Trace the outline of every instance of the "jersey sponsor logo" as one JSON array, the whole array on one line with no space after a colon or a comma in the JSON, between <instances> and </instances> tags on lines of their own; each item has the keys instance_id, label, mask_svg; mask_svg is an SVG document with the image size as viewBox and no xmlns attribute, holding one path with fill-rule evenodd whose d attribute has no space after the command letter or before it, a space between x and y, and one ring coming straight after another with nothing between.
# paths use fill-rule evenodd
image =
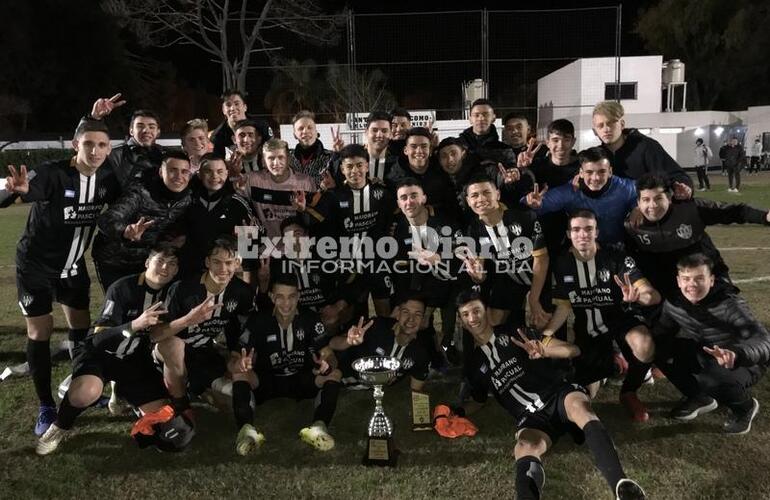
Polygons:
<instances>
[{"instance_id":1,"label":"jersey sponsor logo","mask_svg":"<svg viewBox=\"0 0 770 500\"><path fill-rule=\"evenodd\" d=\"M677 236L683 239L690 239L693 233L691 225L687 224L680 224L676 231Z\"/></svg>"},{"instance_id":2,"label":"jersey sponsor logo","mask_svg":"<svg viewBox=\"0 0 770 500\"><path fill-rule=\"evenodd\" d=\"M69 207L64 207L63 212L63 216L64 220L73 220L77 218L77 213L74 207L68 206Z\"/></svg>"},{"instance_id":3,"label":"jersey sponsor logo","mask_svg":"<svg viewBox=\"0 0 770 500\"><path fill-rule=\"evenodd\" d=\"M563 279L564 283L574 283L575 279L574 276L569 275L565 275Z\"/></svg>"},{"instance_id":4,"label":"jersey sponsor logo","mask_svg":"<svg viewBox=\"0 0 770 500\"><path fill-rule=\"evenodd\" d=\"M515 223L511 225L510 224L509 228L512 233L517 236L519 236L522 234L522 230L523 230L521 225L517 223Z\"/></svg>"},{"instance_id":5,"label":"jersey sponsor logo","mask_svg":"<svg viewBox=\"0 0 770 500\"><path fill-rule=\"evenodd\" d=\"M628 268L632 268L637 267L633 258L629 256L627 256L624 261L625 266Z\"/></svg>"},{"instance_id":6,"label":"jersey sponsor logo","mask_svg":"<svg viewBox=\"0 0 770 500\"><path fill-rule=\"evenodd\" d=\"M75 192L75 191L70 189L66 189L64 192L64 197L67 198L75 198L76 193Z\"/></svg>"},{"instance_id":7,"label":"jersey sponsor logo","mask_svg":"<svg viewBox=\"0 0 770 500\"><path fill-rule=\"evenodd\" d=\"M225 305L226 310L231 313L236 309L238 304L236 300L229 300Z\"/></svg>"},{"instance_id":8,"label":"jersey sponsor logo","mask_svg":"<svg viewBox=\"0 0 770 500\"><path fill-rule=\"evenodd\" d=\"M603 268L599 270L598 275L599 280L603 281L604 282L608 282L610 279L610 272L607 268Z\"/></svg>"},{"instance_id":9,"label":"jersey sponsor logo","mask_svg":"<svg viewBox=\"0 0 770 500\"><path fill-rule=\"evenodd\" d=\"M276 342L277 340L277 335L274 334L266 336L266 341L269 342Z\"/></svg>"}]
</instances>

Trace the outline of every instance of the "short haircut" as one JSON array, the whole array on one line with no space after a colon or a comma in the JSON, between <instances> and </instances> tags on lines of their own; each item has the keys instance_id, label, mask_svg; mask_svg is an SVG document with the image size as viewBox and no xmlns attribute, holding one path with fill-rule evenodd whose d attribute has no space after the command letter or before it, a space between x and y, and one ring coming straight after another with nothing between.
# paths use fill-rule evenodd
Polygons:
<instances>
[{"instance_id":1,"label":"short haircut","mask_svg":"<svg viewBox=\"0 0 770 500\"><path fill-rule=\"evenodd\" d=\"M232 129L235 134L239 129L246 127L253 127L258 134L262 135L261 129L258 123L254 120L247 118L237 121Z\"/></svg>"},{"instance_id":2,"label":"short haircut","mask_svg":"<svg viewBox=\"0 0 770 500\"><path fill-rule=\"evenodd\" d=\"M454 145L459 147L465 150L468 148L467 143L460 137L446 137L438 144L437 151L439 151L445 147Z\"/></svg>"},{"instance_id":3,"label":"short haircut","mask_svg":"<svg viewBox=\"0 0 770 500\"><path fill-rule=\"evenodd\" d=\"M397 117L403 117L407 118L410 122L412 118L409 112L404 108L400 107L396 107L390 112L391 118L391 119Z\"/></svg>"},{"instance_id":4,"label":"short haircut","mask_svg":"<svg viewBox=\"0 0 770 500\"><path fill-rule=\"evenodd\" d=\"M107 135L109 140L109 130L107 126L103 120L98 120L87 118L81 121L78 125L75 131L74 135L74 139L77 140L81 137L88 132L99 132L103 133Z\"/></svg>"},{"instance_id":5,"label":"short haircut","mask_svg":"<svg viewBox=\"0 0 770 500\"><path fill-rule=\"evenodd\" d=\"M224 158L214 153L205 153L200 159L199 171L209 168L212 162L220 161L225 162Z\"/></svg>"},{"instance_id":6,"label":"short haircut","mask_svg":"<svg viewBox=\"0 0 770 500\"><path fill-rule=\"evenodd\" d=\"M302 217L294 215L296 216L291 216L286 218L281 221L280 226L280 230L282 234L288 226L295 225L299 226L307 232L309 231L309 227L307 223L303 219Z\"/></svg>"},{"instance_id":7,"label":"short haircut","mask_svg":"<svg viewBox=\"0 0 770 500\"><path fill-rule=\"evenodd\" d=\"M386 121L390 124L392 118L390 114L386 112L382 111L371 111L366 120L366 129L368 129L371 124L376 121Z\"/></svg>"},{"instance_id":8,"label":"short haircut","mask_svg":"<svg viewBox=\"0 0 770 500\"><path fill-rule=\"evenodd\" d=\"M160 119L157 113L151 110L147 109L138 109L133 112L130 121L130 127L132 127L135 120L139 117L145 117L154 119L160 127Z\"/></svg>"},{"instance_id":9,"label":"short haircut","mask_svg":"<svg viewBox=\"0 0 770 500\"><path fill-rule=\"evenodd\" d=\"M558 119L551 122L548 126L547 131L547 135L553 134L558 135L565 137L570 136L574 138L575 136L575 129L573 124L571 121L564 119Z\"/></svg>"},{"instance_id":10,"label":"short haircut","mask_svg":"<svg viewBox=\"0 0 770 500\"><path fill-rule=\"evenodd\" d=\"M354 158L359 157L363 158L368 162L370 158L369 153L363 145L357 144L349 144L342 148L339 153L340 162L348 158Z\"/></svg>"},{"instance_id":11,"label":"short haircut","mask_svg":"<svg viewBox=\"0 0 770 500\"><path fill-rule=\"evenodd\" d=\"M405 141L409 142L408 141L410 137L418 136L427 138L430 141L432 141L432 135L430 131L426 128L422 127L413 127L406 131L405 136Z\"/></svg>"},{"instance_id":12,"label":"short haircut","mask_svg":"<svg viewBox=\"0 0 770 500\"><path fill-rule=\"evenodd\" d=\"M301 119L309 119L315 123L316 119L315 113L309 110L301 110L296 113L293 117L291 121L292 125Z\"/></svg>"},{"instance_id":13,"label":"short haircut","mask_svg":"<svg viewBox=\"0 0 770 500\"><path fill-rule=\"evenodd\" d=\"M486 304L482 298L481 294L472 288L468 288L459 292L455 300L455 304L458 309L468 303L479 300L486 308Z\"/></svg>"},{"instance_id":14,"label":"short haircut","mask_svg":"<svg viewBox=\"0 0 770 500\"><path fill-rule=\"evenodd\" d=\"M662 176L651 173L645 173L636 180L636 189L639 197L641 190L662 188L667 194L671 193L669 182Z\"/></svg>"},{"instance_id":15,"label":"short haircut","mask_svg":"<svg viewBox=\"0 0 770 500\"><path fill-rule=\"evenodd\" d=\"M583 150L578 153L578 159L580 164L589 163L599 162L605 160L610 161L609 155L607 150L600 146L595 146Z\"/></svg>"},{"instance_id":16,"label":"short haircut","mask_svg":"<svg viewBox=\"0 0 770 500\"><path fill-rule=\"evenodd\" d=\"M150 258L157 254L159 254L165 257L178 257L179 248L167 241L165 241L156 243L150 250L149 255Z\"/></svg>"},{"instance_id":17,"label":"short haircut","mask_svg":"<svg viewBox=\"0 0 770 500\"><path fill-rule=\"evenodd\" d=\"M270 289L272 292L276 285L280 285L287 286L295 288L299 288L297 277L293 274L285 273L281 273L276 276L271 280Z\"/></svg>"},{"instance_id":18,"label":"short haircut","mask_svg":"<svg viewBox=\"0 0 770 500\"><path fill-rule=\"evenodd\" d=\"M569 229L572 220L576 218L584 218L591 219L598 222L597 216L596 216L595 212L589 209L585 208L581 208L570 212L568 216L567 227Z\"/></svg>"},{"instance_id":19,"label":"short haircut","mask_svg":"<svg viewBox=\"0 0 770 500\"><path fill-rule=\"evenodd\" d=\"M484 98L480 98L473 101L469 109L469 110L473 110L474 107L479 106L485 105L490 107L493 108L492 104L488 99Z\"/></svg>"},{"instance_id":20,"label":"short haircut","mask_svg":"<svg viewBox=\"0 0 770 500\"><path fill-rule=\"evenodd\" d=\"M502 120L502 124L505 125L508 121L513 119L525 121L529 126L529 120L527 116L523 113L514 111L515 112L510 112L505 115Z\"/></svg>"},{"instance_id":21,"label":"short haircut","mask_svg":"<svg viewBox=\"0 0 770 500\"><path fill-rule=\"evenodd\" d=\"M234 256L238 256L238 246L236 238L234 236L226 235L221 235L214 240L209 247L207 254L208 258L218 252L216 251L224 250L229 255Z\"/></svg>"},{"instance_id":22,"label":"short haircut","mask_svg":"<svg viewBox=\"0 0 770 500\"><path fill-rule=\"evenodd\" d=\"M702 138L698 138L697 140L696 138L696 145L700 145L704 142ZM758 138L757 141L759 140Z\"/></svg>"},{"instance_id":23,"label":"short haircut","mask_svg":"<svg viewBox=\"0 0 770 500\"><path fill-rule=\"evenodd\" d=\"M679 270L696 268L704 265L708 268L710 272L713 272L714 263L711 258L702 253L696 253L688 255L681 258L677 261L677 269Z\"/></svg>"},{"instance_id":24,"label":"short haircut","mask_svg":"<svg viewBox=\"0 0 770 500\"><path fill-rule=\"evenodd\" d=\"M222 93L220 97L223 102L231 97L236 96L240 97L245 103L245 98L247 94L237 89L231 89L227 89Z\"/></svg>"},{"instance_id":25,"label":"short haircut","mask_svg":"<svg viewBox=\"0 0 770 500\"><path fill-rule=\"evenodd\" d=\"M169 150L164 153L163 158L161 163L161 167L165 166L170 160L178 160L190 163L190 159L185 152L177 150Z\"/></svg>"},{"instance_id":26,"label":"short haircut","mask_svg":"<svg viewBox=\"0 0 770 500\"><path fill-rule=\"evenodd\" d=\"M406 177L399 180L395 185L395 191L397 192L399 188L406 187L410 187L415 186L420 188L424 191L422 183L417 179L413 177Z\"/></svg>"},{"instance_id":27,"label":"short haircut","mask_svg":"<svg viewBox=\"0 0 770 500\"><path fill-rule=\"evenodd\" d=\"M284 150L288 156L289 152L289 147L287 142L277 138L273 138L266 141L262 146L263 152L272 151Z\"/></svg>"},{"instance_id":28,"label":"short haircut","mask_svg":"<svg viewBox=\"0 0 770 500\"><path fill-rule=\"evenodd\" d=\"M422 304L424 309L426 308L426 299L424 295L416 291L410 290L403 293L396 297L394 301L394 305L399 306L403 306L406 302L413 301L418 302Z\"/></svg>"},{"instance_id":29,"label":"short haircut","mask_svg":"<svg viewBox=\"0 0 770 500\"><path fill-rule=\"evenodd\" d=\"M474 184L489 183L496 187L495 181L487 175L483 173L477 173L473 175L466 181L464 190L467 192L468 187Z\"/></svg>"},{"instance_id":30,"label":"short haircut","mask_svg":"<svg viewBox=\"0 0 770 500\"><path fill-rule=\"evenodd\" d=\"M619 102L607 100L608 101L602 101L596 104L591 115L602 115L612 120L618 120L622 119L625 113L624 107Z\"/></svg>"},{"instance_id":31,"label":"short haircut","mask_svg":"<svg viewBox=\"0 0 770 500\"><path fill-rule=\"evenodd\" d=\"M183 139L190 134L195 130L200 130L204 131L204 133L208 134L208 125L205 119L196 118L186 122L182 128L180 132L180 138Z\"/></svg>"}]
</instances>

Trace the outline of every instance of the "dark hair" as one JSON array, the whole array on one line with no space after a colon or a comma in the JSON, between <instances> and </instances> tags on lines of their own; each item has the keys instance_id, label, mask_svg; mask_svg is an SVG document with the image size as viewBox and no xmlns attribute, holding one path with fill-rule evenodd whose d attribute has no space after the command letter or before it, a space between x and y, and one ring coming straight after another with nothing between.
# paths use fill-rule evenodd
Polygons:
<instances>
[{"instance_id":1,"label":"dark hair","mask_svg":"<svg viewBox=\"0 0 770 500\"><path fill-rule=\"evenodd\" d=\"M219 250L225 250L228 254L233 255L238 255L238 246L236 238L234 236L226 235L221 235L214 240L210 246L207 255L209 257L216 253L218 249Z\"/></svg>"},{"instance_id":2,"label":"dark hair","mask_svg":"<svg viewBox=\"0 0 770 500\"><path fill-rule=\"evenodd\" d=\"M598 162L604 160L610 161L609 155L606 149L600 146L596 146L582 150L578 154L579 164Z\"/></svg>"},{"instance_id":3,"label":"dark hair","mask_svg":"<svg viewBox=\"0 0 770 500\"><path fill-rule=\"evenodd\" d=\"M224 158L214 153L206 153L200 158L199 167L199 171L209 167L210 162L219 161L225 162Z\"/></svg>"},{"instance_id":4,"label":"dark hair","mask_svg":"<svg viewBox=\"0 0 770 500\"><path fill-rule=\"evenodd\" d=\"M382 111L371 111L366 120L366 129L368 129L371 124L376 121L386 121L390 124L392 118L390 114L386 112Z\"/></svg>"},{"instance_id":5,"label":"dark hair","mask_svg":"<svg viewBox=\"0 0 770 500\"><path fill-rule=\"evenodd\" d=\"M460 137L446 137L438 144L437 151L439 151L443 148L448 146L455 145L465 150L468 148L467 143Z\"/></svg>"},{"instance_id":6,"label":"dark hair","mask_svg":"<svg viewBox=\"0 0 770 500\"><path fill-rule=\"evenodd\" d=\"M413 127L406 131L405 136L405 141L408 141L409 138L415 136L424 137L431 141L432 139L432 135L430 131L426 128L422 127Z\"/></svg>"},{"instance_id":7,"label":"dark hair","mask_svg":"<svg viewBox=\"0 0 770 500\"><path fill-rule=\"evenodd\" d=\"M241 91L237 89L226 89L221 95L220 97L223 102L227 100L229 98L233 96L238 96L245 102L246 93Z\"/></svg>"},{"instance_id":8,"label":"dark hair","mask_svg":"<svg viewBox=\"0 0 770 500\"><path fill-rule=\"evenodd\" d=\"M168 150L164 152L162 161L160 166L163 166L167 164L169 160L178 160L188 162L189 164L190 160L186 153L182 151L174 150Z\"/></svg>"},{"instance_id":9,"label":"dark hair","mask_svg":"<svg viewBox=\"0 0 770 500\"><path fill-rule=\"evenodd\" d=\"M408 187L415 186L419 187L424 190L421 182L417 179L413 177L406 177L399 180L395 185L395 189L396 193L401 187Z\"/></svg>"},{"instance_id":10,"label":"dark hair","mask_svg":"<svg viewBox=\"0 0 770 500\"><path fill-rule=\"evenodd\" d=\"M595 212L587 208L581 208L570 212L568 216L567 227L569 229L572 220L576 218L585 218L592 219L598 222L597 216L596 216Z\"/></svg>"},{"instance_id":11,"label":"dark hair","mask_svg":"<svg viewBox=\"0 0 770 500\"><path fill-rule=\"evenodd\" d=\"M396 297L394 301L394 305L399 306L403 305L407 302L412 301L420 302L426 309L426 299L424 295L419 292L412 290L403 293Z\"/></svg>"},{"instance_id":12,"label":"dark hair","mask_svg":"<svg viewBox=\"0 0 770 500\"><path fill-rule=\"evenodd\" d=\"M365 158L368 163L370 158L368 152L364 146L359 144L349 144L342 148L339 153L340 161L341 163L343 159L359 157Z\"/></svg>"},{"instance_id":13,"label":"dark hair","mask_svg":"<svg viewBox=\"0 0 770 500\"><path fill-rule=\"evenodd\" d=\"M642 190L663 188L664 192L670 195L671 191L668 180L658 175L651 173L644 174L636 180L636 188L638 196L640 195Z\"/></svg>"},{"instance_id":14,"label":"dark hair","mask_svg":"<svg viewBox=\"0 0 770 500\"><path fill-rule=\"evenodd\" d=\"M459 292L455 300L455 304L458 309L464 305L470 302L476 301L480 301L486 308L486 304L483 299L480 293L472 288L468 288Z\"/></svg>"},{"instance_id":15,"label":"dark hair","mask_svg":"<svg viewBox=\"0 0 770 500\"><path fill-rule=\"evenodd\" d=\"M391 118L391 119L397 117L406 117L410 122L412 118L409 112L404 108L400 107L396 107L390 112Z\"/></svg>"},{"instance_id":16,"label":"dark hair","mask_svg":"<svg viewBox=\"0 0 770 500\"><path fill-rule=\"evenodd\" d=\"M149 254L149 258L156 254L160 254L166 257L178 257L179 248L175 246L170 242L166 241L162 241L157 243L151 248Z\"/></svg>"},{"instance_id":17,"label":"dark hair","mask_svg":"<svg viewBox=\"0 0 770 500\"><path fill-rule=\"evenodd\" d=\"M289 286L295 288L299 288L297 277L293 274L285 273L281 273L276 276L271 280L270 289L272 291L276 285L280 285Z\"/></svg>"},{"instance_id":18,"label":"dark hair","mask_svg":"<svg viewBox=\"0 0 770 500\"><path fill-rule=\"evenodd\" d=\"M286 218L281 221L280 226L280 230L282 234L288 226L295 225L302 227L306 232L309 231L309 227L302 217L294 215L296 216L291 216Z\"/></svg>"},{"instance_id":19,"label":"dark hair","mask_svg":"<svg viewBox=\"0 0 770 500\"><path fill-rule=\"evenodd\" d=\"M547 129L547 135L554 134L562 136L572 136L574 139L575 133L574 124L570 121L565 119L557 119L550 123Z\"/></svg>"},{"instance_id":20,"label":"dark hair","mask_svg":"<svg viewBox=\"0 0 770 500\"><path fill-rule=\"evenodd\" d=\"M259 124L254 120L246 118L236 122L233 127L233 131L234 133L238 130L245 127L253 127L261 136L261 132ZM264 135L262 139L265 139Z\"/></svg>"},{"instance_id":21,"label":"dark hair","mask_svg":"<svg viewBox=\"0 0 770 500\"><path fill-rule=\"evenodd\" d=\"M515 112L510 112L503 116L502 123L504 125L510 120L514 119L526 121L529 126L529 121L528 117L524 114L523 113L514 111Z\"/></svg>"},{"instance_id":22,"label":"dark hair","mask_svg":"<svg viewBox=\"0 0 770 500\"><path fill-rule=\"evenodd\" d=\"M468 187L474 184L485 183L489 183L496 187L496 185L492 178L487 175L483 173L478 173L471 176L466 182L464 188L465 194L467 194Z\"/></svg>"},{"instance_id":23,"label":"dark hair","mask_svg":"<svg viewBox=\"0 0 770 500\"><path fill-rule=\"evenodd\" d=\"M492 104L488 99L484 98L480 98L473 101L469 109L471 111L474 107L484 105L489 106L493 108Z\"/></svg>"},{"instance_id":24,"label":"dark hair","mask_svg":"<svg viewBox=\"0 0 770 500\"><path fill-rule=\"evenodd\" d=\"M109 130L106 124L101 120L97 120L89 118L81 120L76 129L74 135L74 139L77 140L87 132L101 132L105 134L109 137Z\"/></svg>"},{"instance_id":25,"label":"dark hair","mask_svg":"<svg viewBox=\"0 0 770 500\"><path fill-rule=\"evenodd\" d=\"M133 112L130 121L130 127L132 127L134 122L136 118L141 117L145 117L154 119L159 126L160 124L160 119L157 113L151 110L147 109L138 109Z\"/></svg>"},{"instance_id":26,"label":"dark hair","mask_svg":"<svg viewBox=\"0 0 770 500\"><path fill-rule=\"evenodd\" d=\"M294 124L301 119L305 118L309 119L315 123L316 119L315 113L307 109L303 109L296 113L292 118L291 123Z\"/></svg>"},{"instance_id":27,"label":"dark hair","mask_svg":"<svg viewBox=\"0 0 770 500\"><path fill-rule=\"evenodd\" d=\"M688 255L681 258L677 261L677 268L678 270L695 268L704 265L712 272L714 264L711 258L702 253L696 253Z\"/></svg>"},{"instance_id":28,"label":"dark hair","mask_svg":"<svg viewBox=\"0 0 770 500\"><path fill-rule=\"evenodd\" d=\"M697 140L696 138L696 145L704 144L702 143L704 142L702 138L698 138ZM759 140L758 138L757 140Z\"/></svg>"}]
</instances>

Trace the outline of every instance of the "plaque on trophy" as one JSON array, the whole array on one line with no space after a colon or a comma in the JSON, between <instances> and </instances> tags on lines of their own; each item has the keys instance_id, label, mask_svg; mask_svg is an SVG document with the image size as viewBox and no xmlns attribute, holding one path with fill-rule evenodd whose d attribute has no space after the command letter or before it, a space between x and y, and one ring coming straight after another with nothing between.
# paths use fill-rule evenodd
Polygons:
<instances>
[{"instance_id":1,"label":"plaque on trophy","mask_svg":"<svg viewBox=\"0 0 770 500\"><path fill-rule=\"evenodd\" d=\"M360 358L353 363L353 368L358 372L360 381L373 387L373 395L375 402L374 412L369 421L368 428L366 450L362 461L364 465L396 466L398 452L394 446L393 435L393 425L389 418L385 415L382 403L384 393L383 386L388 385L396 376L401 362L396 358L375 356Z\"/></svg>"},{"instance_id":2,"label":"plaque on trophy","mask_svg":"<svg viewBox=\"0 0 770 500\"><path fill-rule=\"evenodd\" d=\"M433 426L430 409L430 399L428 394L416 391L412 391L411 395L412 409L412 422L414 431L433 431Z\"/></svg>"}]
</instances>

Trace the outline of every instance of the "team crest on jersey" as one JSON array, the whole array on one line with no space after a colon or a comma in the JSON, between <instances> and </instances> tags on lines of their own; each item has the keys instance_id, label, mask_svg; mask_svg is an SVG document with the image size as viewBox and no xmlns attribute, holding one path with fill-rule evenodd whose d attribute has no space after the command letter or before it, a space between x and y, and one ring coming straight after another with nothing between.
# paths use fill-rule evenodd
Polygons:
<instances>
[{"instance_id":1,"label":"team crest on jersey","mask_svg":"<svg viewBox=\"0 0 770 500\"><path fill-rule=\"evenodd\" d=\"M97 192L97 196L99 199L103 199L105 197L107 193L107 189L103 186L99 188Z\"/></svg>"},{"instance_id":2,"label":"team crest on jersey","mask_svg":"<svg viewBox=\"0 0 770 500\"><path fill-rule=\"evenodd\" d=\"M498 341L499 345L503 347L507 347L509 344L509 337L506 335L502 335L498 337Z\"/></svg>"},{"instance_id":3,"label":"team crest on jersey","mask_svg":"<svg viewBox=\"0 0 770 500\"><path fill-rule=\"evenodd\" d=\"M522 227L519 223L515 223L511 225L510 224L509 228L512 233L516 236L520 236L522 232Z\"/></svg>"},{"instance_id":4,"label":"team crest on jersey","mask_svg":"<svg viewBox=\"0 0 770 500\"><path fill-rule=\"evenodd\" d=\"M237 301L235 300L229 300L225 305L226 310L231 313L236 309L237 305Z\"/></svg>"},{"instance_id":5,"label":"team crest on jersey","mask_svg":"<svg viewBox=\"0 0 770 500\"><path fill-rule=\"evenodd\" d=\"M634 268L635 266L635 262L633 258L629 256L627 256L624 261L625 266L628 268Z\"/></svg>"},{"instance_id":6,"label":"team crest on jersey","mask_svg":"<svg viewBox=\"0 0 770 500\"><path fill-rule=\"evenodd\" d=\"M299 330L298 328L294 334L294 335L297 340L301 341L305 338L305 334L304 330L300 328Z\"/></svg>"},{"instance_id":7,"label":"team crest on jersey","mask_svg":"<svg viewBox=\"0 0 770 500\"><path fill-rule=\"evenodd\" d=\"M25 308L32 304L33 300L34 300L32 296L28 294L24 294L21 299L21 303Z\"/></svg>"},{"instance_id":8,"label":"team crest on jersey","mask_svg":"<svg viewBox=\"0 0 770 500\"><path fill-rule=\"evenodd\" d=\"M603 282L608 282L610 279L610 272L607 268L603 268L599 270L598 275L599 280Z\"/></svg>"},{"instance_id":9,"label":"team crest on jersey","mask_svg":"<svg viewBox=\"0 0 770 500\"><path fill-rule=\"evenodd\" d=\"M312 275L311 276L311 281L316 285L318 285L320 283L320 279L321 279L319 274L314 274Z\"/></svg>"},{"instance_id":10,"label":"team crest on jersey","mask_svg":"<svg viewBox=\"0 0 770 500\"><path fill-rule=\"evenodd\" d=\"M410 358L405 358L401 360L401 368L404 370L410 370L414 365L414 361Z\"/></svg>"},{"instance_id":11,"label":"team crest on jersey","mask_svg":"<svg viewBox=\"0 0 770 500\"><path fill-rule=\"evenodd\" d=\"M678 236L683 239L689 239L691 238L693 233L692 230L692 226L688 224L680 224L676 231L677 236Z\"/></svg>"},{"instance_id":12,"label":"team crest on jersey","mask_svg":"<svg viewBox=\"0 0 770 500\"><path fill-rule=\"evenodd\" d=\"M353 226L353 224L352 220L348 217L346 217L343 221L344 228L347 230L352 230Z\"/></svg>"},{"instance_id":13,"label":"team crest on jersey","mask_svg":"<svg viewBox=\"0 0 770 500\"><path fill-rule=\"evenodd\" d=\"M378 200L382 199L384 193L383 190L379 189L376 189L372 191L372 195L374 199Z\"/></svg>"},{"instance_id":14,"label":"team crest on jersey","mask_svg":"<svg viewBox=\"0 0 770 500\"><path fill-rule=\"evenodd\" d=\"M321 322L317 322L315 325L314 330L315 328L315 333L318 335L323 334L325 330L324 326Z\"/></svg>"},{"instance_id":15,"label":"team crest on jersey","mask_svg":"<svg viewBox=\"0 0 770 500\"><path fill-rule=\"evenodd\" d=\"M270 356L270 364L274 366L279 364L280 362L280 357L278 353L271 353Z\"/></svg>"},{"instance_id":16,"label":"team crest on jersey","mask_svg":"<svg viewBox=\"0 0 770 500\"><path fill-rule=\"evenodd\" d=\"M77 217L77 213L74 207L68 206L69 207L64 207L63 212L64 221L65 220L72 220L76 218Z\"/></svg>"},{"instance_id":17,"label":"team crest on jersey","mask_svg":"<svg viewBox=\"0 0 770 500\"><path fill-rule=\"evenodd\" d=\"M534 231L537 233L541 233L542 231L539 221L535 221L534 224Z\"/></svg>"}]
</instances>

